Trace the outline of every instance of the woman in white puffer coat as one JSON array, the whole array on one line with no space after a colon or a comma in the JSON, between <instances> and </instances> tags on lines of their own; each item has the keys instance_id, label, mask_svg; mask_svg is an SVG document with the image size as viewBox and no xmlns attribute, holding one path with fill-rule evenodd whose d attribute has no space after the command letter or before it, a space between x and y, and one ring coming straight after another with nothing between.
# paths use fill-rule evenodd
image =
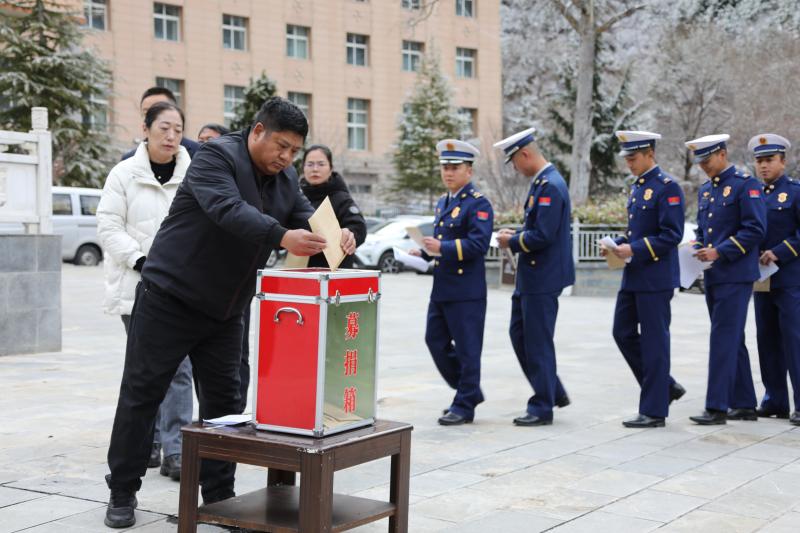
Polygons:
<instances>
[{"instance_id":1,"label":"woman in white puffer coat","mask_svg":"<svg viewBox=\"0 0 800 533\"><path fill-rule=\"evenodd\" d=\"M104 251L105 288L104 309L107 313L120 315L127 333L137 285L141 279L140 272L162 220L166 217L173 199L190 163L190 156L181 143L184 120L182 112L172 103L158 102L147 110L143 127L146 140L140 144L133 156L118 163L111 171L106 181L97 210L98 235ZM188 356L180 366L159 409L149 467L161 466L161 474L176 480L180 479L181 427L191 422L192 405L191 365ZM162 464L161 457L162 446L164 459Z\"/></svg>"}]
</instances>

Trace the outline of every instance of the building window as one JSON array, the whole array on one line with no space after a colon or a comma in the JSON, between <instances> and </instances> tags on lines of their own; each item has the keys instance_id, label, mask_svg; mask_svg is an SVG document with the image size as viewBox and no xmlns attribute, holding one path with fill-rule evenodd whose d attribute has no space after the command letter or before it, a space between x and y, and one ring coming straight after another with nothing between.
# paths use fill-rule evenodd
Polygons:
<instances>
[{"instance_id":1,"label":"building window","mask_svg":"<svg viewBox=\"0 0 800 533\"><path fill-rule=\"evenodd\" d=\"M456 76L459 78L472 78L476 77L476 59L477 51L473 49L463 48L458 47L456 53Z\"/></svg>"},{"instance_id":2,"label":"building window","mask_svg":"<svg viewBox=\"0 0 800 533\"><path fill-rule=\"evenodd\" d=\"M402 44L402 71L418 72L424 50L424 44L420 42L408 41L404 40Z\"/></svg>"},{"instance_id":3,"label":"building window","mask_svg":"<svg viewBox=\"0 0 800 533\"><path fill-rule=\"evenodd\" d=\"M474 11L474 0L455 0L456 4L456 16L470 17L470 18L475 16Z\"/></svg>"},{"instance_id":4,"label":"building window","mask_svg":"<svg viewBox=\"0 0 800 533\"><path fill-rule=\"evenodd\" d=\"M364 151L368 149L368 139L369 101L364 99L352 98L348 98L347 113L348 149L353 150Z\"/></svg>"},{"instance_id":5,"label":"building window","mask_svg":"<svg viewBox=\"0 0 800 533\"><path fill-rule=\"evenodd\" d=\"M183 92L183 81L178 79L174 79L162 77L156 77L156 86L168 89L175 95L177 106L184 110L183 100L182 98Z\"/></svg>"},{"instance_id":6,"label":"building window","mask_svg":"<svg viewBox=\"0 0 800 533\"><path fill-rule=\"evenodd\" d=\"M348 33L347 36L347 64L359 66L367 66L368 62L368 48L369 36L363 35Z\"/></svg>"},{"instance_id":7,"label":"building window","mask_svg":"<svg viewBox=\"0 0 800 533\"><path fill-rule=\"evenodd\" d=\"M289 91L287 95L287 99L296 106L303 112L307 119L311 118L310 117L311 103L311 94L306 93L294 92Z\"/></svg>"},{"instance_id":8,"label":"building window","mask_svg":"<svg viewBox=\"0 0 800 533\"><path fill-rule=\"evenodd\" d=\"M223 15L222 29L223 33L223 48L243 51L247 49L247 18L224 14Z\"/></svg>"},{"instance_id":9,"label":"building window","mask_svg":"<svg viewBox=\"0 0 800 533\"><path fill-rule=\"evenodd\" d=\"M474 138L478 136L477 127L477 109L473 108L465 108L463 107L458 109L458 113L462 119L462 126L461 137L465 139Z\"/></svg>"},{"instance_id":10,"label":"building window","mask_svg":"<svg viewBox=\"0 0 800 533\"><path fill-rule=\"evenodd\" d=\"M107 131L108 127L108 104L107 100L90 97L91 111L88 115L84 117L84 123L88 125L91 130L101 132Z\"/></svg>"},{"instance_id":11,"label":"building window","mask_svg":"<svg viewBox=\"0 0 800 533\"><path fill-rule=\"evenodd\" d=\"M224 107L223 114L225 126L229 127L232 122L236 117L236 108L244 102L244 97L245 87L240 86L224 85Z\"/></svg>"},{"instance_id":12,"label":"building window","mask_svg":"<svg viewBox=\"0 0 800 533\"><path fill-rule=\"evenodd\" d=\"M181 8L178 6L160 3L154 3L154 30L155 38L163 40L176 41L180 41L180 24Z\"/></svg>"},{"instance_id":13,"label":"building window","mask_svg":"<svg viewBox=\"0 0 800 533\"><path fill-rule=\"evenodd\" d=\"M363 194L368 195L372 193L372 184L359 184L349 184L350 192L354 194Z\"/></svg>"},{"instance_id":14,"label":"building window","mask_svg":"<svg viewBox=\"0 0 800 533\"><path fill-rule=\"evenodd\" d=\"M102 31L106 30L108 25L107 14L107 0L84 0L84 26L88 28Z\"/></svg>"},{"instance_id":15,"label":"building window","mask_svg":"<svg viewBox=\"0 0 800 533\"><path fill-rule=\"evenodd\" d=\"M286 56L299 59L309 59L309 40L310 28L306 27L291 25L287 25L286 34Z\"/></svg>"},{"instance_id":16,"label":"building window","mask_svg":"<svg viewBox=\"0 0 800 533\"><path fill-rule=\"evenodd\" d=\"M409 10L419 10L421 6L421 0L401 0L401 8Z\"/></svg>"}]
</instances>

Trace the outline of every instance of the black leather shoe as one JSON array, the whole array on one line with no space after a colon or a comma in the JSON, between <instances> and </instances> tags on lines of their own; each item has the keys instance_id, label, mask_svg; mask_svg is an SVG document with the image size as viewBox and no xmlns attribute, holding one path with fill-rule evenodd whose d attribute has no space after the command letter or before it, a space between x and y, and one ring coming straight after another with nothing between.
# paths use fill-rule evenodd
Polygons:
<instances>
[{"instance_id":1,"label":"black leather shoe","mask_svg":"<svg viewBox=\"0 0 800 533\"><path fill-rule=\"evenodd\" d=\"M137 491L117 489L112 489L104 521L105 525L111 528L126 528L134 525L136 521L134 511L138 505L138 502L135 495Z\"/></svg>"},{"instance_id":2,"label":"black leather shoe","mask_svg":"<svg viewBox=\"0 0 800 533\"><path fill-rule=\"evenodd\" d=\"M568 395L565 395L561 397L556 399L555 404L557 407L562 408L569 406L571 403L571 401Z\"/></svg>"},{"instance_id":3,"label":"black leather shoe","mask_svg":"<svg viewBox=\"0 0 800 533\"><path fill-rule=\"evenodd\" d=\"M525 414L525 415L518 417L513 420L514 425L526 427L531 426L535 426L552 425L552 418L548 419L543 418L535 415L529 414Z\"/></svg>"},{"instance_id":4,"label":"black leather shoe","mask_svg":"<svg viewBox=\"0 0 800 533\"><path fill-rule=\"evenodd\" d=\"M174 454L164 458L163 462L160 469L160 475L168 477L175 481L179 481L181 474L181 454Z\"/></svg>"},{"instance_id":5,"label":"black leather shoe","mask_svg":"<svg viewBox=\"0 0 800 533\"><path fill-rule=\"evenodd\" d=\"M438 419L438 424L445 426L449 426L460 425L468 423L472 423L473 419L462 416L455 413L451 411L446 411L448 412Z\"/></svg>"},{"instance_id":6,"label":"black leather shoe","mask_svg":"<svg viewBox=\"0 0 800 533\"><path fill-rule=\"evenodd\" d=\"M789 419L789 410L781 411L771 408L762 406L756 409L756 415L761 418L768 418L774 416L779 419Z\"/></svg>"},{"instance_id":7,"label":"black leather shoe","mask_svg":"<svg viewBox=\"0 0 800 533\"><path fill-rule=\"evenodd\" d=\"M733 408L728 410L727 417L730 420L736 420L755 421L759 420L755 409L737 408Z\"/></svg>"},{"instance_id":8,"label":"black leather shoe","mask_svg":"<svg viewBox=\"0 0 800 533\"><path fill-rule=\"evenodd\" d=\"M722 411L710 411L706 410L700 416L691 416L690 420L700 425L722 425L726 424L727 417L727 413Z\"/></svg>"},{"instance_id":9,"label":"black leather shoe","mask_svg":"<svg viewBox=\"0 0 800 533\"><path fill-rule=\"evenodd\" d=\"M675 382L670 385L670 389L669 393L670 397L670 404L674 401L678 400L685 395L686 391L684 387L682 387L679 383Z\"/></svg>"},{"instance_id":10,"label":"black leather shoe","mask_svg":"<svg viewBox=\"0 0 800 533\"><path fill-rule=\"evenodd\" d=\"M789 419L790 423L797 426L800 426L800 411L794 411Z\"/></svg>"},{"instance_id":11,"label":"black leather shoe","mask_svg":"<svg viewBox=\"0 0 800 533\"><path fill-rule=\"evenodd\" d=\"M665 427L665 419L658 417L650 417L646 415L639 414L636 418L624 421L622 423L625 427L632 428L648 428Z\"/></svg>"},{"instance_id":12,"label":"black leather shoe","mask_svg":"<svg viewBox=\"0 0 800 533\"><path fill-rule=\"evenodd\" d=\"M148 468L153 468L161 466L161 443L153 443L150 456L148 462Z\"/></svg>"}]
</instances>

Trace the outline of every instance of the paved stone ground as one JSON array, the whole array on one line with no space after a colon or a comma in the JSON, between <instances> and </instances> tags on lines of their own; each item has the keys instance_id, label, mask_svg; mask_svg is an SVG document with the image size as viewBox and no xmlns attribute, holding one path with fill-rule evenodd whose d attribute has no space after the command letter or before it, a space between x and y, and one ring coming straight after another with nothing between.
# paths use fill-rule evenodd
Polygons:
<instances>
[{"instance_id":1,"label":"paved stone ground","mask_svg":"<svg viewBox=\"0 0 800 533\"><path fill-rule=\"evenodd\" d=\"M733 422L721 427L693 426L686 417L702 411L707 367L708 321L702 296L681 293L673 301L673 374L689 391L674 407L666 429L632 430L623 428L619 422L637 411L638 388L610 336L614 299L563 297L557 332L559 371L574 404L557 412L554 425L542 428L515 428L510 420L523 411L529 390L511 350L506 331L510 308L508 291L490 290L483 367L483 389L487 398L472 425L446 429L435 425L439 410L448 405L451 395L437 374L424 345L422 332L431 277L406 274L385 277L382 314L379 416L413 423L410 530L415 533L438 531L524 533L540 531L605 533L652 531L723 533L758 531L792 533L800 531L800 432L784 421ZM124 332L120 320L101 313L102 269L63 265L63 353L0 357L0 531L61 532L107 531L101 523L108 494L103 481L106 453L123 361ZM143 532L176 531L169 517L177 512L178 485L150 469L140 493L136 529ZM336 491L369 497L388 498L388 461L380 461L337 473ZM264 471L242 465L236 482L239 493L263 486ZM759 382L751 313L748 334L755 377ZM357 529L362 533L386 531L386 520ZM219 531L208 525L200 531Z\"/></svg>"}]
</instances>

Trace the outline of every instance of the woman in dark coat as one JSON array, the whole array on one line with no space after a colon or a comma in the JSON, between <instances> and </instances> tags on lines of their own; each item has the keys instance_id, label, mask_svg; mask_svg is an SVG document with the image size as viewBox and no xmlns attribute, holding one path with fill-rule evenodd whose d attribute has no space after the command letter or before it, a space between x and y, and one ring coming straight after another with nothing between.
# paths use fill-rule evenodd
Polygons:
<instances>
[{"instance_id":1,"label":"woman in dark coat","mask_svg":"<svg viewBox=\"0 0 800 533\"><path fill-rule=\"evenodd\" d=\"M318 208L325 198L329 197L340 227L349 229L355 237L357 247L365 241L367 230L363 215L351 196L342 176L333 170L331 149L323 145L313 145L306 150L303 160L303 168L304 174L300 181L302 191L314 207ZM323 253L319 253L309 258L308 267L329 267ZM341 264L339 268L353 268L354 262L354 255L347 255Z\"/></svg>"}]
</instances>

